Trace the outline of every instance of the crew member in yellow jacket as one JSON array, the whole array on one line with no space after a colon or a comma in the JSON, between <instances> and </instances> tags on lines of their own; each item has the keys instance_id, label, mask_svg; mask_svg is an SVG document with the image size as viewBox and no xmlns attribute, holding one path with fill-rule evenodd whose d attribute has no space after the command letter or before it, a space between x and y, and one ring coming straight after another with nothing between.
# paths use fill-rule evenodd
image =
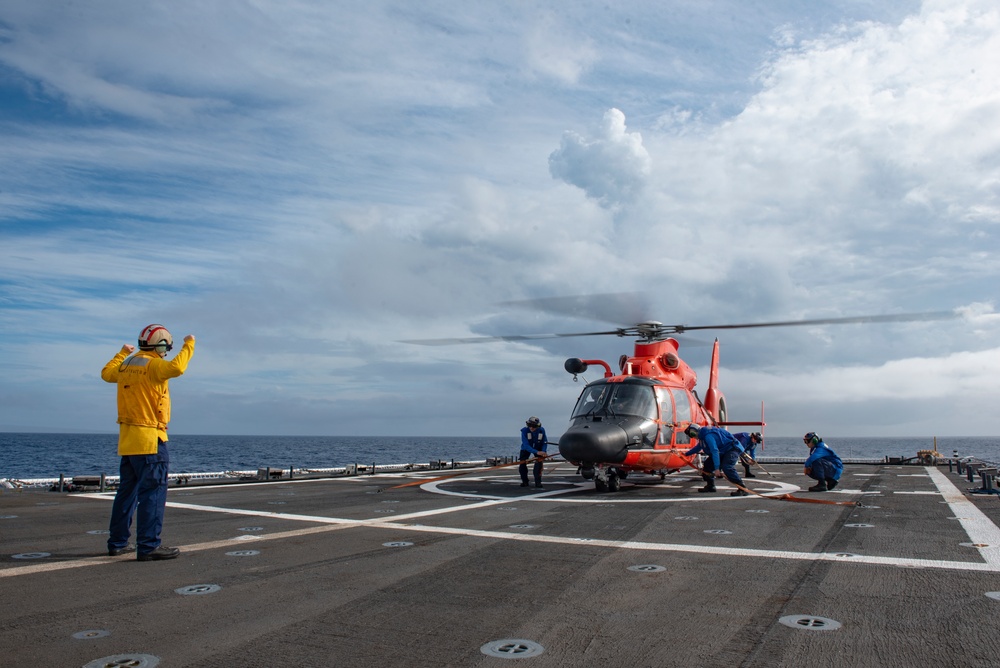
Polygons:
<instances>
[{"instance_id":1,"label":"crew member in yellow jacket","mask_svg":"<svg viewBox=\"0 0 1000 668\"><path fill-rule=\"evenodd\" d=\"M185 335L183 347L172 361L165 361L166 356L173 346L170 332L160 324L151 324L142 330L138 339L139 352L133 354L135 347L126 343L101 371L102 380L117 384L118 422L120 426L118 453L121 457L119 485L112 509L108 550L110 557L135 552L139 561L171 559L178 556L179 548L162 546L160 538L167 492L169 462L167 428L170 418L170 403L168 380L184 373L194 352L195 336ZM128 544L133 513L136 517L136 545Z\"/></svg>"}]
</instances>

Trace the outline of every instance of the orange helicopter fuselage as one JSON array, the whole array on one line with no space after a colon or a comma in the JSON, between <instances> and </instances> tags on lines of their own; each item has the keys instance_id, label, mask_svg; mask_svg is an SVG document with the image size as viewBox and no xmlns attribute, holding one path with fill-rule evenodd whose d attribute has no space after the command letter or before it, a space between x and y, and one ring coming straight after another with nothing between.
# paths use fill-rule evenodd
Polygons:
<instances>
[{"instance_id":1,"label":"orange helicopter fuselage","mask_svg":"<svg viewBox=\"0 0 1000 668\"><path fill-rule=\"evenodd\" d=\"M573 412L570 425L559 441L560 454L569 461L580 466L585 478L595 471L623 477L631 471L661 473L689 466L695 457L683 454L695 444L683 431L692 423L703 425L720 425L726 422L726 406L724 397L718 388L718 340L714 344L708 391L703 402L695 391L697 375L678 355L678 342L671 337L660 340L636 342L632 357L623 355L619 362L620 373L614 374L608 364L600 360L568 359L564 368L575 375L596 364L605 368L604 378L588 383L581 393Z\"/></svg>"}]
</instances>

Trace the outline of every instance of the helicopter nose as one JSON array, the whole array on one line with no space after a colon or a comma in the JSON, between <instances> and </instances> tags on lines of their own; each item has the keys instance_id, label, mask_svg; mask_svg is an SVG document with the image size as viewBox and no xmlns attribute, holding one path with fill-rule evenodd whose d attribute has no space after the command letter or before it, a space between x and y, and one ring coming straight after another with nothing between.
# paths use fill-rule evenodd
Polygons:
<instances>
[{"instance_id":1,"label":"helicopter nose","mask_svg":"<svg viewBox=\"0 0 1000 668\"><path fill-rule=\"evenodd\" d=\"M626 431L616 424L600 421L594 421L572 426L559 437L559 452L567 461L578 462L611 464L623 462L627 453L628 437Z\"/></svg>"}]
</instances>

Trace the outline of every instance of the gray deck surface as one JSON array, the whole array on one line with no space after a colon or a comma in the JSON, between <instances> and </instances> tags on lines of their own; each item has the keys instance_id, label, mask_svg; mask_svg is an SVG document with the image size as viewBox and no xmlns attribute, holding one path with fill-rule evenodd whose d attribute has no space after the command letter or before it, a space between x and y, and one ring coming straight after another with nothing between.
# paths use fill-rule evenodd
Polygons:
<instances>
[{"instance_id":1,"label":"gray deck surface","mask_svg":"<svg viewBox=\"0 0 1000 668\"><path fill-rule=\"evenodd\" d=\"M717 495L697 494L701 478L682 472L658 479L631 476L618 494L598 494L567 465L550 465L543 490L520 488L515 469L468 474L448 481L381 492L406 478L381 476L171 488L163 541L184 551L176 561L139 563L133 558L104 556L111 495L2 490L0 507L0 666L120 665L97 660L128 654L135 666L629 666L996 666L1000 659L1000 498L967 493L976 485L946 468L848 465L838 490L823 494L795 492L801 498L861 502L860 506L823 505L753 497L731 498L724 483ZM774 465L749 485L759 492L810 486L799 465Z\"/></svg>"}]
</instances>

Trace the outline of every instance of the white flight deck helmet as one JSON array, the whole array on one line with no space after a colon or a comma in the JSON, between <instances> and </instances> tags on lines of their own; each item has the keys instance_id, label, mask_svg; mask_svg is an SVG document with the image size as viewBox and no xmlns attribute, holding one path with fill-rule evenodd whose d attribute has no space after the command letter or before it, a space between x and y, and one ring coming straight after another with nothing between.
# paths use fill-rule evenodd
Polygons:
<instances>
[{"instance_id":1,"label":"white flight deck helmet","mask_svg":"<svg viewBox=\"0 0 1000 668\"><path fill-rule=\"evenodd\" d=\"M138 338L138 346L140 350L147 351L154 351L162 358L166 357L167 352L172 351L172 337L168 330L162 325L158 324L150 324L142 330Z\"/></svg>"}]
</instances>

